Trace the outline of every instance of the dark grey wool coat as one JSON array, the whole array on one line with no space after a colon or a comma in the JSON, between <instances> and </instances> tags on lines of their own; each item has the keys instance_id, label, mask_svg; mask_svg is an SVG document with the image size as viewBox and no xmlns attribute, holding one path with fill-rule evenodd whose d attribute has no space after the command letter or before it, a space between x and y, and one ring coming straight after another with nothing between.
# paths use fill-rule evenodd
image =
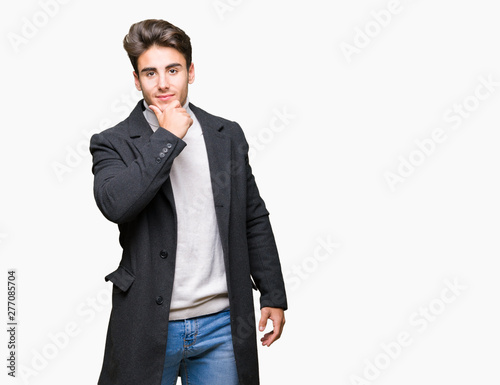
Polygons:
<instances>
[{"instance_id":1,"label":"dark grey wool coat","mask_svg":"<svg viewBox=\"0 0 500 385\"><path fill-rule=\"evenodd\" d=\"M144 117L142 99L127 119L113 127L93 136L90 142L90 150L93 156L94 194L98 207L107 219L118 224L123 252L118 268L104 278L113 283L112 306L99 385L160 385L166 348L168 322L176 256L176 210L169 174L172 164L186 145L184 141L163 128L153 132ZM223 249L231 314L232 337L240 385L254 385L259 383L256 332L252 287L260 291L260 306L287 308L286 296L278 254L266 207L260 196L248 160L248 144L238 124L210 114L189 104L200 123L207 149L215 207Z\"/></svg>"}]
</instances>

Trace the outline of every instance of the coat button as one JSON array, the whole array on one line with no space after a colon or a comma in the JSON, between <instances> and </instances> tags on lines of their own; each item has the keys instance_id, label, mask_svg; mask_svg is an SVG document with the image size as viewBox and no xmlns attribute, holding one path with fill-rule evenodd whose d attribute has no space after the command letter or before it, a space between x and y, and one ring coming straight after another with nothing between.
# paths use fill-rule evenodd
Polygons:
<instances>
[{"instance_id":1,"label":"coat button","mask_svg":"<svg viewBox=\"0 0 500 385\"><path fill-rule=\"evenodd\" d=\"M159 157L163 158L164 156L165 158L165 153L161 152L160 154L159 152Z\"/></svg>"},{"instance_id":2,"label":"coat button","mask_svg":"<svg viewBox=\"0 0 500 385\"><path fill-rule=\"evenodd\" d=\"M166 147L169 149L173 146L172 145L171 143L167 143Z\"/></svg>"},{"instance_id":3,"label":"coat button","mask_svg":"<svg viewBox=\"0 0 500 385\"><path fill-rule=\"evenodd\" d=\"M162 296L158 296L156 299L156 303L159 305L161 305L163 302L163 298Z\"/></svg>"},{"instance_id":4,"label":"coat button","mask_svg":"<svg viewBox=\"0 0 500 385\"><path fill-rule=\"evenodd\" d=\"M170 150L169 149L165 147L165 148L162 149L163 152L166 153Z\"/></svg>"},{"instance_id":5,"label":"coat button","mask_svg":"<svg viewBox=\"0 0 500 385\"><path fill-rule=\"evenodd\" d=\"M168 252L165 250L161 250L160 255L160 257L164 259L168 257Z\"/></svg>"},{"instance_id":6,"label":"coat button","mask_svg":"<svg viewBox=\"0 0 500 385\"><path fill-rule=\"evenodd\" d=\"M159 157L156 158L156 163L160 163L161 162L161 158Z\"/></svg>"}]
</instances>

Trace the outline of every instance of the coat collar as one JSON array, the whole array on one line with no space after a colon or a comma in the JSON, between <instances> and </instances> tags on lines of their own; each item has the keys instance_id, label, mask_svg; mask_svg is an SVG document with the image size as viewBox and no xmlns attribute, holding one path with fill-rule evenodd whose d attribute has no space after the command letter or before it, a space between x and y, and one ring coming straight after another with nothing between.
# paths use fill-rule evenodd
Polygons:
<instances>
[{"instance_id":1,"label":"coat collar","mask_svg":"<svg viewBox=\"0 0 500 385\"><path fill-rule=\"evenodd\" d=\"M133 138L139 137L148 138L153 132L149 124L145 118L143 112L143 99L141 99L131 113L127 120L128 122L128 129L130 137Z\"/></svg>"},{"instance_id":2,"label":"coat collar","mask_svg":"<svg viewBox=\"0 0 500 385\"><path fill-rule=\"evenodd\" d=\"M130 137L149 137L153 132L149 124L144 116L144 111L143 98L137 104L131 113L128 119L128 129ZM189 103L189 107L193 112L200 123L204 134L206 130L204 129L213 130L220 133L225 128L220 119L210 114L191 103Z\"/></svg>"}]
</instances>

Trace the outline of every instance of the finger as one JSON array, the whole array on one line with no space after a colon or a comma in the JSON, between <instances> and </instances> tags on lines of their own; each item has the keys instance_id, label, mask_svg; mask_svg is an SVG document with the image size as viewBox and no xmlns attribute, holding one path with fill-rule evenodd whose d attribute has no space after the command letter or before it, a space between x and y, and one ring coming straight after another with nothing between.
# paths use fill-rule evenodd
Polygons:
<instances>
[{"instance_id":1,"label":"finger","mask_svg":"<svg viewBox=\"0 0 500 385\"><path fill-rule=\"evenodd\" d=\"M279 337L275 331L273 329L273 331L266 334L261 340L263 342L263 346L271 346Z\"/></svg>"},{"instance_id":2,"label":"finger","mask_svg":"<svg viewBox=\"0 0 500 385\"><path fill-rule=\"evenodd\" d=\"M158 108L158 107L154 105L150 105L149 108L154 112L157 117L163 112Z\"/></svg>"},{"instance_id":3,"label":"finger","mask_svg":"<svg viewBox=\"0 0 500 385\"><path fill-rule=\"evenodd\" d=\"M273 342L277 339L274 330L270 332L265 334L263 338L261 340L263 346L271 346Z\"/></svg>"},{"instance_id":4,"label":"finger","mask_svg":"<svg viewBox=\"0 0 500 385\"><path fill-rule=\"evenodd\" d=\"M275 326L274 329L277 330L278 334L277 338L275 339L279 339L281 336L285 323L285 318L283 312L280 313L277 319L277 322L275 322Z\"/></svg>"},{"instance_id":5,"label":"finger","mask_svg":"<svg viewBox=\"0 0 500 385\"><path fill-rule=\"evenodd\" d=\"M271 346L281 335L281 330L278 330L274 329L273 331L267 334L266 343L267 346Z\"/></svg>"},{"instance_id":6,"label":"finger","mask_svg":"<svg viewBox=\"0 0 500 385\"><path fill-rule=\"evenodd\" d=\"M268 346L269 346L277 340L279 339L282 333L282 324L279 322L275 322L277 323L272 323L274 324L274 328L272 334L269 339L269 342Z\"/></svg>"},{"instance_id":7,"label":"finger","mask_svg":"<svg viewBox=\"0 0 500 385\"><path fill-rule=\"evenodd\" d=\"M173 99L169 105L170 106L172 106L170 107L174 109L176 108L180 108L178 107L182 108L182 107L179 100L175 99Z\"/></svg>"},{"instance_id":8,"label":"finger","mask_svg":"<svg viewBox=\"0 0 500 385\"><path fill-rule=\"evenodd\" d=\"M272 332L268 333L266 337L267 337L265 341L265 345L270 346L279 338L276 331L274 329Z\"/></svg>"},{"instance_id":9,"label":"finger","mask_svg":"<svg viewBox=\"0 0 500 385\"><path fill-rule=\"evenodd\" d=\"M184 108L180 107L178 108L176 108L175 111L177 113L179 113L185 116L190 116L189 114Z\"/></svg>"},{"instance_id":10,"label":"finger","mask_svg":"<svg viewBox=\"0 0 500 385\"><path fill-rule=\"evenodd\" d=\"M274 342L280 338L283 330L283 327L285 323L284 315L274 313L271 317L272 322L273 320L273 331L270 332L265 335L261 340L262 341L264 346L271 346Z\"/></svg>"}]
</instances>

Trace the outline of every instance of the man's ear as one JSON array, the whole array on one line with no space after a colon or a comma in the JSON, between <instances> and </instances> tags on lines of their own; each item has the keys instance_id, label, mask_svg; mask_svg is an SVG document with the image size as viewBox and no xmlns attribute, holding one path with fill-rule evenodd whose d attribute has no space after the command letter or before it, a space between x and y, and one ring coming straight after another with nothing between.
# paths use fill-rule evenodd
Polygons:
<instances>
[{"instance_id":1,"label":"man's ear","mask_svg":"<svg viewBox=\"0 0 500 385\"><path fill-rule=\"evenodd\" d=\"M194 63L191 63L188 74L188 83L191 84L194 82L195 78L195 76Z\"/></svg>"},{"instance_id":2,"label":"man's ear","mask_svg":"<svg viewBox=\"0 0 500 385\"><path fill-rule=\"evenodd\" d=\"M136 72L134 70L133 73L136 88L138 91L142 91L142 89L139 78Z\"/></svg>"}]
</instances>

